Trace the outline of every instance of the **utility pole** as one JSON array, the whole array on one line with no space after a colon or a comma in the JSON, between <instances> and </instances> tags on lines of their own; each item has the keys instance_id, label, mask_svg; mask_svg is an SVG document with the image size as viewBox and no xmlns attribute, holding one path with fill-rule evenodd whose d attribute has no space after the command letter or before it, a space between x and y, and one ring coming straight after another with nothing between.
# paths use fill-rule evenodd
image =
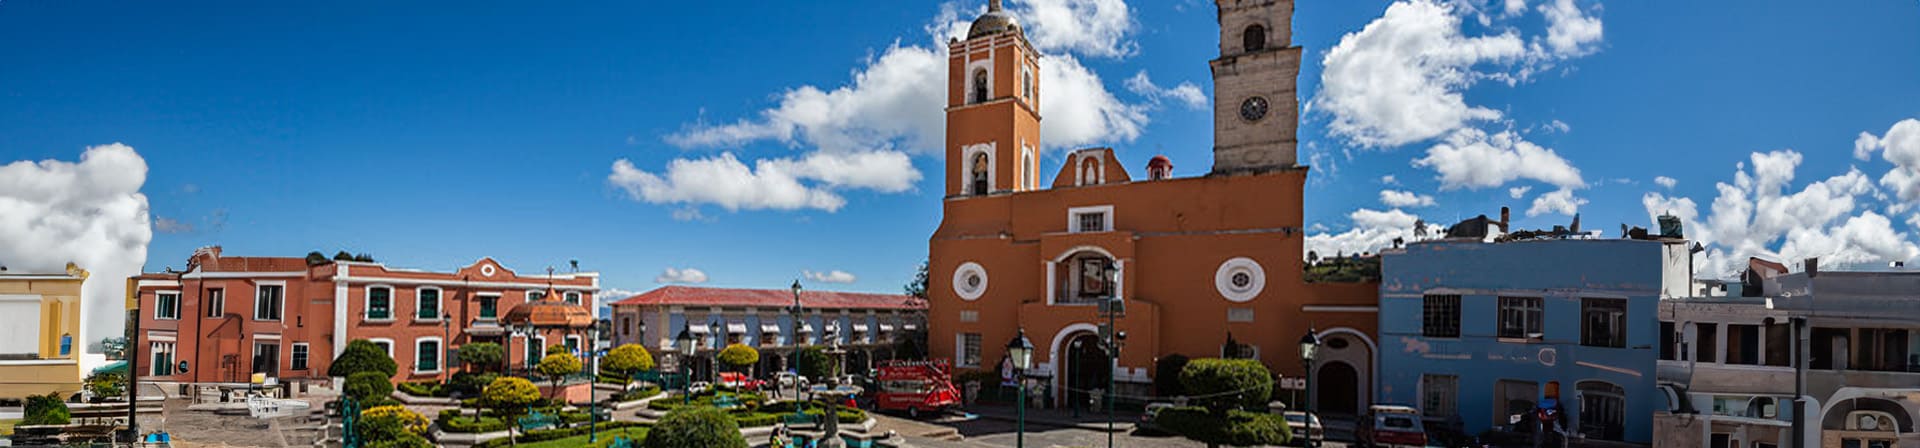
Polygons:
<instances>
[{"instance_id":1,"label":"utility pole","mask_svg":"<svg viewBox=\"0 0 1920 448\"><path fill-rule=\"evenodd\" d=\"M1790 317L1793 334L1793 348L1795 375L1795 393L1792 407L1793 411L1793 418L1791 428L1793 436L1791 447L1796 448L1805 448L1806 430L1806 413L1804 400L1805 392L1805 380L1804 375L1807 359L1803 332L1806 322L1805 317Z\"/></svg>"}]
</instances>

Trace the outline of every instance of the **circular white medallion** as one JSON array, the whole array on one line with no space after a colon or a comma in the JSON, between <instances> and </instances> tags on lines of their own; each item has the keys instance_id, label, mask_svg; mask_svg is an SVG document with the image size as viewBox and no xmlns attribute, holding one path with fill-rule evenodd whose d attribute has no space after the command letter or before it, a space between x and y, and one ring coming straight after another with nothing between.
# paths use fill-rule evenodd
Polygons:
<instances>
[{"instance_id":1,"label":"circular white medallion","mask_svg":"<svg viewBox=\"0 0 1920 448\"><path fill-rule=\"evenodd\" d=\"M976 300L982 296L988 285L988 278L986 270L976 262L966 262L955 270L952 282L955 293L965 300Z\"/></svg>"},{"instance_id":2,"label":"circular white medallion","mask_svg":"<svg viewBox=\"0 0 1920 448\"><path fill-rule=\"evenodd\" d=\"M1255 298L1264 288L1264 272L1260 265L1252 259L1244 257L1238 257L1225 261L1216 272L1216 288L1221 295L1232 302L1246 302Z\"/></svg>"},{"instance_id":3,"label":"circular white medallion","mask_svg":"<svg viewBox=\"0 0 1920 448\"><path fill-rule=\"evenodd\" d=\"M480 270L483 275L490 277L494 275L496 271L495 267L491 265L483 265Z\"/></svg>"}]
</instances>

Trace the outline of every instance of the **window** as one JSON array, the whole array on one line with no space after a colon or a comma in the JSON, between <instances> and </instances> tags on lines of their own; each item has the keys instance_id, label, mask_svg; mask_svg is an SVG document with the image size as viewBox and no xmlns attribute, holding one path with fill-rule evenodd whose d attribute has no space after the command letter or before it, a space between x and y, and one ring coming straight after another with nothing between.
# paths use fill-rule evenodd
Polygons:
<instances>
[{"instance_id":1,"label":"window","mask_svg":"<svg viewBox=\"0 0 1920 448\"><path fill-rule=\"evenodd\" d=\"M255 315L254 320L280 320L282 316L282 309L284 301L284 285L259 285L256 292Z\"/></svg>"},{"instance_id":2,"label":"window","mask_svg":"<svg viewBox=\"0 0 1920 448\"><path fill-rule=\"evenodd\" d=\"M1033 189L1033 176L1032 157L1030 152L1025 152L1022 157L1021 170L1021 178L1016 184L1024 189Z\"/></svg>"},{"instance_id":3,"label":"window","mask_svg":"<svg viewBox=\"0 0 1920 448\"><path fill-rule=\"evenodd\" d=\"M370 339L369 341L378 346L391 358L393 355L393 342L388 339Z\"/></svg>"},{"instance_id":4,"label":"window","mask_svg":"<svg viewBox=\"0 0 1920 448\"><path fill-rule=\"evenodd\" d=\"M479 318L489 320L496 319L498 312L498 296L485 296L479 298Z\"/></svg>"},{"instance_id":5,"label":"window","mask_svg":"<svg viewBox=\"0 0 1920 448\"><path fill-rule=\"evenodd\" d=\"M575 305L580 305L582 302L582 293L575 291L571 291L563 293L564 300L569 303Z\"/></svg>"},{"instance_id":6,"label":"window","mask_svg":"<svg viewBox=\"0 0 1920 448\"><path fill-rule=\"evenodd\" d=\"M309 370L309 344L305 343L294 343L291 347L291 370L300 371Z\"/></svg>"},{"instance_id":7,"label":"window","mask_svg":"<svg viewBox=\"0 0 1920 448\"><path fill-rule=\"evenodd\" d=\"M1852 366L1856 370L1886 371L1907 371L1909 332L1903 329L1873 328L1862 328L1857 330L1857 341Z\"/></svg>"},{"instance_id":8,"label":"window","mask_svg":"<svg viewBox=\"0 0 1920 448\"><path fill-rule=\"evenodd\" d=\"M1424 297L1423 310L1423 335L1427 337L1454 338L1460 337L1460 295L1428 295Z\"/></svg>"},{"instance_id":9,"label":"window","mask_svg":"<svg viewBox=\"0 0 1920 448\"><path fill-rule=\"evenodd\" d=\"M260 373L270 377L278 377L279 365L279 354L280 350L279 341L272 341L255 343L251 373Z\"/></svg>"},{"instance_id":10,"label":"window","mask_svg":"<svg viewBox=\"0 0 1920 448\"><path fill-rule=\"evenodd\" d=\"M545 293L542 291L535 290L527 291L526 300L528 302L535 302L541 300L545 298Z\"/></svg>"},{"instance_id":11,"label":"window","mask_svg":"<svg viewBox=\"0 0 1920 448\"><path fill-rule=\"evenodd\" d=\"M1422 376L1421 389L1423 414L1428 417L1449 417L1455 414L1457 402L1457 390L1458 377L1453 375L1438 375L1428 374Z\"/></svg>"},{"instance_id":12,"label":"window","mask_svg":"<svg viewBox=\"0 0 1920 448\"><path fill-rule=\"evenodd\" d=\"M1494 425L1512 425L1516 421L1516 417L1523 418L1535 408L1538 395L1538 384L1534 382L1510 380L1500 380L1496 382L1494 393Z\"/></svg>"},{"instance_id":13,"label":"window","mask_svg":"<svg viewBox=\"0 0 1920 448\"><path fill-rule=\"evenodd\" d=\"M1580 423L1579 430L1590 439L1621 441L1624 435L1625 393L1621 387L1608 383L1596 381L1579 382L1577 386L1580 393Z\"/></svg>"},{"instance_id":14,"label":"window","mask_svg":"<svg viewBox=\"0 0 1920 448\"><path fill-rule=\"evenodd\" d=\"M982 354L981 352L982 342L981 335L977 333L961 333L959 337L960 358L959 363L961 366L976 367L980 366Z\"/></svg>"},{"instance_id":15,"label":"window","mask_svg":"<svg viewBox=\"0 0 1920 448\"><path fill-rule=\"evenodd\" d=\"M417 301L416 314L415 318L419 320L435 320L441 317L440 307L441 301L441 290L437 288L422 288L416 291Z\"/></svg>"},{"instance_id":16,"label":"window","mask_svg":"<svg viewBox=\"0 0 1920 448\"><path fill-rule=\"evenodd\" d=\"M414 370L417 372L438 372L440 369L440 363L441 341L437 338L423 338L416 341L416 364Z\"/></svg>"},{"instance_id":17,"label":"window","mask_svg":"<svg viewBox=\"0 0 1920 448\"><path fill-rule=\"evenodd\" d=\"M1677 347L1677 339L1675 333L1675 325L1673 322L1663 321L1660 324L1660 344L1659 360L1676 360Z\"/></svg>"},{"instance_id":18,"label":"window","mask_svg":"<svg viewBox=\"0 0 1920 448\"><path fill-rule=\"evenodd\" d=\"M1083 213L1078 215L1078 232L1100 232L1105 230L1105 213Z\"/></svg>"},{"instance_id":19,"label":"window","mask_svg":"<svg viewBox=\"0 0 1920 448\"><path fill-rule=\"evenodd\" d=\"M580 353L582 345L581 337L576 335L567 335L565 339L564 343L570 353Z\"/></svg>"},{"instance_id":20,"label":"window","mask_svg":"<svg viewBox=\"0 0 1920 448\"><path fill-rule=\"evenodd\" d=\"M973 103L979 103L987 101L989 97L988 86L989 88L988 72L984 69L979 69L974 72L973 81Z\"/></svg>"},{"instance_id":21,"label":"window","mask_svg":"<svg viewBox=\"0 0 1920 448\"><path fill-rule=\"evenodd\" d=\"M176 346L174 342L154 342L150 343L151 376L168 376L175 374L175 354Z\"/></svg>"},{"instance_id":22,"label":"window","mask_svg":"<svg viewBox=\"0 0 1920 448\"><path fill-rule=\"evenodd\" d=\"M1693 343L1695 347L1694 360L1698 362L1709 363L1718 362L1718 324L1712 323L1695 323L1696 337Z\"/></svg>"},{"instance_id":23,"label":"window","mask_svg":"<svg viewBox=\"0 0 1920 448\"><path fill-rule=\"evenodd\" d=\"M392 319L392 292L391 288L385 287L373 287L368 289L367 295L368 299L366 315L366 319L371 320L387 320Z\"/></svg>"},{"instance_id":24,"label":"window","mask_svg":"<svg viewBox=\"0 0 1920 448\"><path fill-rule=\"evenodd\" d=\"M524 345L526 345L526 362L531 364L536 363L545 356L546 341L546 337L535 337L526 340Z\"/></svg>"},{"instance_id":25,"label":"window","mask_svg":"<svg viewBox=\"0 0 1920 448\"><path fill-rule=\"evenodd\" d=\"M1728 324L1728 333L1726 359L1726 364L1753 365L1759 365L1759 326L1753 325Z\"/></svg>"},{"instance_id":26,"label":"window","mask_svg":"<svg viewBox=\"0 0 1920 448\"><path fill-rule=\"evenodd\" d=\"M1542 337L1543 333L1542 327L1543 299L1536 297L1499 297L1498 332L1498 338L1515 338L1536 339Z\"/></svg>"},{"instance_id":27,"label":"window","mask_svg":"<svg viewBox=\"0 0 1920 448\"><path fill-rule=\"evenodd\" d=\"M1792 355L1791 325L1786 323L1777 323L1765 326L1766 350L1764 364L1770 366L1791 366L1790 362Z\"/></svg>"},{"instance_id":28,"label":"window","mask_svg":"<svg viewBox=\"0 0 1920 448\"><path fill-rule=\"evenodd\" d=\"M220 318L224 316L224 290L216 288L207 290L206 307L206 317L211 318Z\"/></svg>"},{"instance_id":29,"label":"window","mask_svg":"<svg viewBox=\"0 0 1920 448\"><path fill-rule=\"evenodd\" d=\"M1022 69L1022 94L1029 102L1033 102L1034 84L1032 72L1030 68L1024 67Z\"/></svg>"},{"instance_id":30,"label":"window","mask_svg":"<svg viewBox=\"0 0 1920 448\"><path fill-rule=\"evenodd\" d=\"M1265 27L1259 24L1255 24L1247 27L1243 33L1243 46L1245 52L1251 52L1263 50L1267 41Z\"/></svg>"},{"instance_id":31,"label":"window","mask_svg":"<svg viewBox=\"0 0 1920 448\"><path fill-rule=\"evenodd\" d=\"M1584 298L1582 302L1583 315L1582 324L1582 345L1599 347L1626 348L1626 316L1627 300L1621 299Z\"/></svg>"},{"instance_id":32,"label":"window","mask_svg":"<svg viewBox=\"0 0 1920 448\"><path fill-rule=\"evenodd\" d=\"M1105 272L1108 265L1108 260L1099 256L1089 256L1078 259L1078 268L1080 276L1080 286L1077 296L1081 298L1104 298L1110 295L1109 284L1111 280Z\"/></svg>"},{"instance_id":33,"label":"window","mask_svg":"<svg viewBox=\"0 0 1920 448\"><path fill-rule=\"evenodd\" d=\"M988 193L990 186L989 180L990 166L989 156L986 153L982 152L976 154L972 163L971 176L971 189L969 192L976 195Z\"/></svg>"},{"instance_id":34,"label":"window","mask_svg":"<svg viewBox=\"0 0 1920 448\"><path fill-rule=\"evenodd\" d=\"M621 321L621 336L628 336L631 334L632 322L631 316L622 316Z\"/></svg>"},{"instance_id":35,"label":"window","mask_svg":"<svg viewBox=\"0 0 1920 448\"><path fill-rule=\"evenodd\" d=\"M155 319L178 320L180 311L179 293L175 292L156 293Z\"/></svg>"}]
</instances>

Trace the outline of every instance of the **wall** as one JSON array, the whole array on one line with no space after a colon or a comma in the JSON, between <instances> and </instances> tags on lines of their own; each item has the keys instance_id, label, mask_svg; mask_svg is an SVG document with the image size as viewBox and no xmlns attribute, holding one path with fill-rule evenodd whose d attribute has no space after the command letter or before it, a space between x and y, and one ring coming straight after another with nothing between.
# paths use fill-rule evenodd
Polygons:
<instances>
[{"instance_id":1,"label":"wall","mask_svg":"<svg viewBox=\"0 0 1920 448\"><path fill-rule=\"evenodd\" d=\"M1533 381L1543 392L1549 380L1560 382L1562 402L1572 422L1579 422L1578 382L1604 381L1623 388L1626 394L1626 441L1646 442L1652 439L1649 419L1655 408L1655 364L1658 340L1657 299L1663 283L1662 243L1650 241L1616 240L1557 240L1495 244L1449 241L1424 242L1384 253L1380 304L1381 382L1379 402L1422 406L1420 386L1423 373L1458 374L1458 410L1469 432L1480 432L1495 423L1494 387L1498 380ZM1589 347L1581 344L1581 297L1626 298L1626 348ZM1497 338L1498 297L1502 295L1543 297L1543 338L1536 341ZM1461 294L1461 338L1423 337L1423 294Z\"/></svg>"}]
</instances>

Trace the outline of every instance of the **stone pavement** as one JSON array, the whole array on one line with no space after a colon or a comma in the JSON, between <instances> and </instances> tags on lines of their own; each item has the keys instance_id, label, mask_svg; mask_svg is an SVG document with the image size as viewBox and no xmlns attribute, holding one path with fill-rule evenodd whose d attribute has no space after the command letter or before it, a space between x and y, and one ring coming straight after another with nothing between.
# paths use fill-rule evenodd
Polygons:
<instances>
[{"instance_id":1,"label":"stone pavement","mask_svg":"<svg viewBox=\"0 0 1920 448\"><path fill-rule=\"evenodd\" d=\"M1121 411L1116 411L1112 425L1108 425L1108 417L1107 413L1081 412L1077 418L1071 410L1055 409L1030 409L1025 409L1025 419L1029 426L1039 425L1059 427L1073 427L1094 431L1108 431L1110 426L1114 432L1132 432L1135 428L1135 422L1139 421L1140 414ZM1021 411L1012 406L992 406L976 405L962 410L967 413L976 415L982 418L1012 422L1016 422Z\"/></svg>"}]
</instances>

